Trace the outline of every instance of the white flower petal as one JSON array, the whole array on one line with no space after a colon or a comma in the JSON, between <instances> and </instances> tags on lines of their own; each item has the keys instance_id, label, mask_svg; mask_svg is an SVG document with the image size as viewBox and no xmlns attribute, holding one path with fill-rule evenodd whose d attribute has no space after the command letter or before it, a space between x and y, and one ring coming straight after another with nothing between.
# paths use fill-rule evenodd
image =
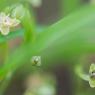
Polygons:
<instances>
[{"instance_id":1,"label":"white flower petal","mask_svg":"<svg viewBox=\"0 0 95 95\"><path fill-rule=\"evenodd\" d=\"M0 24L2 24L6 16L5 13L1 12L3 13L0 13Z\"/></svg>"},{"instance_id":2,"label":"white flower petal","mask_svg":"<svg viewBox=\"0 0 95 95\"><path fill-rule=\"evenodd\" d=\"M15 18L14 19L10 17L9 13L7 16L6 14L2 12L1 14L0 12L0 31L2 35L8 35L9 31L10 33L10 28L13 27L17 26L20 22L21 21Z\"/></svg>"},{"instance_id":3,"label":"white flower petal","mask_svg":"<svg viewBox=\"0 0 95 95\"><path fill-rule=\"evenodd\" d=\"M1 34L4 35L8 35L10 31L9 28L10 27L2 27L0 30L1 30Z\"/></svg>"},{"instance_id":4,"label":"white flower petal","mask_svg":"<svg viewBox=\"0 0 95 95\"><path fill-rule=\"evenodd\" d=\"M93 62L90 66L89 73L93 73L91 72L95 71L95 64Z\"/></svg>"},{"instance_id":5,"label":"white flower petal","mask_svg":"<svg viewBox=\"0 0 95 95\"><path fill-rule=\"evenodd\" d=\"M95 80L90 79L89 82L90 87L94 88L95 86Z\"/></svg>"},{"instance_id":6,"label":"white flower petal","mask_svg":"<svg viewBox=\"0 0 95 95\"><path fill-rule=\"evenodd\" d=\"M20 24L20 20L17 20L16 18L11 20L12 27L14 27Z\"/></svg>"},{"instance_id":7,"label":"white flower petal","mask_svg":"<svg viewBox=\"0 0 95 95\"><path fill-rule=\"evenodd\" d=\"M7 26L11 26L12 25L11 20L11 18L7 16L6 17L3 22L3 24Z\"/></svg>"}]
</instances>

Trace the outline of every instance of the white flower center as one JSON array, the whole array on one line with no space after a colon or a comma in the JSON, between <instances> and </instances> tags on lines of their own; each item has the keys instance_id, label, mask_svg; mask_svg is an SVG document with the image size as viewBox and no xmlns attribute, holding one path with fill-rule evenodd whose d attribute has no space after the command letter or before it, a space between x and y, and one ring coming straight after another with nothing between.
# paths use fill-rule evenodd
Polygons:
<instances>
[{"instance_id":1,"label":"white flower center","mask_svg":"<svg viewBox=\"0 0 95 95\"><path fill-rule=\"evenodd\" d=\"M5 13L1 12L0 15L0 31L2 35L8 35L9 31L10 33L10 28L13 27L17 26L20 22L18 19L14 18L14 19L9 16L11 15L6 15Z\"/></svg>"}]
</instances>

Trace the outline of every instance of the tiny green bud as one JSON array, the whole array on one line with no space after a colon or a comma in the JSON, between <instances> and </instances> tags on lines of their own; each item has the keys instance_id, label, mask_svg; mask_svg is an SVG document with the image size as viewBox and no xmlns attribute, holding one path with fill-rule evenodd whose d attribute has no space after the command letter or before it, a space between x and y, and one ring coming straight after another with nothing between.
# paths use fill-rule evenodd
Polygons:
<instances>
[{"instance_id":1,"label":"tiny green bud","mask_svg":"<svg viewBox=\"0 0 95 95\"><path fill-rule=\"evenodd\" d=\"M33 56L31 60L32 64L32 65L41 66L41 56Z\"/></svg>"}]
</instances>

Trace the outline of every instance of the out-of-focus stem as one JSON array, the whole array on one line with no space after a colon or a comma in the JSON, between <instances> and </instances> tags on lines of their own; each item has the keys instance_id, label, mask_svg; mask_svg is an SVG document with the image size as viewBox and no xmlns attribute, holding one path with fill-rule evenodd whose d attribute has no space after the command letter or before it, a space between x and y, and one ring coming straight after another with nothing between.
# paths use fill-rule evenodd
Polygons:
<instances>
[{"instance_id":1,"label":"out-of-focus stem","mask_svg":"<svg viewBox=\"0 0 95 95\"><path fill-rule=\"evenodd\" d=\"M0 65L1 66L2 66L6 59L8 54L8 43L6 42L2 43L0 45L0 63L3 63L1 64Z\"/></svg>"},{"instance_id":2,"label":"out-of-focus stem","mask_svg":"<svg viewBox=\"0 0 95 95\"><path fill-rule=\"evenodd\" d=\"M25 12L25 16L23 18L22 23L24 30L25 28L24 39L25 43L29 43L29 42L33 43L35 39L35 21L34 16L32 11L30 15L29 7L27 6L26 5Z\"/></svg>"},{"instance_id":3,"label":"out-of-focus stem","mask_svg":"<svg viewBox=\"0 0 95 95\"><path fill-rule=\"evenodd\" d=\"M79 1L81 0L61 0L61 13L62 15L66 15L75 10L79 7L80 3Z\"/></svg>"},{"instance_id":4,"label":"out-of-focus stem","mask_svg":"<svg viewBox=\"0 0 95 95\"><path fill-rule=\"evenodd\" d=\"M1 58L0 62L3 64L0 64L1 68L4 64L3 63L5 63L6 60L7 60L8 57L8 52L10 51L8 50L8 43L6 42L0 44L0 52L1 54L0 54L0 58ZM4 95L5 90L6 89L9 81L9 78L5 79L4 80L3 79L4 77L3 76L0 76L0 95ZM2 80L3 80L3 81Z\"/></svg>"},{"instance_id":5,"label":"out-of-focus stem","mask_svg":"<svg viewBox=\"0 0 95 95\"><path fill-rule=\"evenodd\" d=\"M7 87L8 87L8 86L10 82L12 77L12 73L10 72L9 72L0 84L0 95L4 95Z\"/></svg>"}]
</instances>

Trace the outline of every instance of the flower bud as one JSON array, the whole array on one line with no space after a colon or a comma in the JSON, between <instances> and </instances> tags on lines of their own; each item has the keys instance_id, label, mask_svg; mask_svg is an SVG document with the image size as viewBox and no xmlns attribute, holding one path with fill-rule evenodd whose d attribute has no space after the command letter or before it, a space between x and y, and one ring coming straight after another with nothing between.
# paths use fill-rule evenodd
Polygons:
<instances>
[{"instance_id":1,"label":"flower bud","mask_svg":"<svg viewBox=\"0 0 95 95\"><path fill-rule=\"evenodd\" d=\"M17 6L12 10L11 17L15 18L20 19L25 15L25 9L23 5L19 5Z\"/></svg>"},{"instance_id":2,"label":"flower bud","mask_svg":"<svg viewBox=\"0 0 95 95\"><path fill-rule=\"evenodd\" d=\"M33 7L40 7L42 4L42 0L29 0L30 4L31 3Z\"/></svg>"}]
</instances>

